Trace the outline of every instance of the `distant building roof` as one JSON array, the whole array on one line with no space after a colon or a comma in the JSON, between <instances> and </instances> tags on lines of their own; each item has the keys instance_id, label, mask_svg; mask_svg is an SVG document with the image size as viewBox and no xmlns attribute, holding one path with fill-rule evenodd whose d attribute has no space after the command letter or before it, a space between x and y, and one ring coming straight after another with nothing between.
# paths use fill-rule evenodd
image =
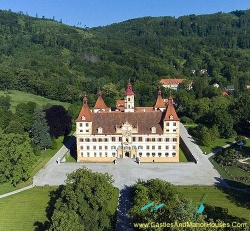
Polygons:
<instances>
[{"instance_id":1,"label":"distant building roof","mask_svg":"<svg viewBox=\"0 0 250 231\"><path fill-rule=\"evenodd\" d=\"M164 85L174 85L182 83L185 79L161 79L160 82L161 83Z\"/></svg>"}]
</instances>

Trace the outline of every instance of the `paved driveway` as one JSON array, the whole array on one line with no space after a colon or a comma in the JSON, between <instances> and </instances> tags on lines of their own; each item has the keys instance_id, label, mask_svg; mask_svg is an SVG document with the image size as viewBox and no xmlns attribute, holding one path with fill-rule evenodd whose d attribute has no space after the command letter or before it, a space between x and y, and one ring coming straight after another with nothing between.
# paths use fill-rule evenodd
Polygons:
<instances>
[{"instance_id":1,"label":"paved driveway","mask_svg":"<svg viewBox=\"0 0 250 231\"><path fill-rule=\"evenodd\" d=\"M172 183L175 185L213 185L217 183L225 184L220 178L219 173L214 169L207 156L205 156L187 132L182 123L180 127L181 136L191 152L198 161L198 164L192 163L141 163L140 165L136 163L131 159L118 159L117 164L109 163L65 163L57 164L56 160L61 157L66 153L67 149L64 145L60 150L43 169L39 171L37 175L33 179L33 185L41 186L46 185L58 185L65 184L66 175L83 166L85 166L93 171L103 173L107 172L112 175L115 181L114 185L120 189L124 188L125 185L129 186L137 181L138 178L146 180L156 178L162 179Z\"/></svg>"}]
</instances>

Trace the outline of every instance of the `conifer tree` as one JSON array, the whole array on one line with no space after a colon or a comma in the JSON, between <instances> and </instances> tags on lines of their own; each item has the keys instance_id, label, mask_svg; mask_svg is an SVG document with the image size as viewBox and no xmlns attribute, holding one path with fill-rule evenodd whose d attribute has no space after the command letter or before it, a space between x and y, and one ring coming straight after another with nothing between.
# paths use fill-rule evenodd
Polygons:
<instances>
[{"instance_id":1,"label":"conifer tree","mask_svg":"<svg viewBox=\"0 0 250 231\"><path fill-rule=\"evenodd\" d=\"M51 146L51 138L49 132L49 128L45 117L45 113L38 107L37 107L34 112L34 122L31 129L31 135L33 139L33 143L39 147L41 149L45 149Z\"/></svg>"}]
</instances>

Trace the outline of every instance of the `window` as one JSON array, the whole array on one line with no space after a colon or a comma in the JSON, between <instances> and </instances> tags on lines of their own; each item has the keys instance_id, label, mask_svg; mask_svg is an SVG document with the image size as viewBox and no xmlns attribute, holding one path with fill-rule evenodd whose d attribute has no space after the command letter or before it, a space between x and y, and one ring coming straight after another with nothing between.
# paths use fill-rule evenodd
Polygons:
<instances>
[{"instance_id":1,"label":"window","mask_svg":"<svg viewBox=\"0 0 250 231\"><path fill-rule=\"evenodd\" d=\"M155 153L152 153L152 156L155 157Z\"/></svg>"},{"instance_id":2,"label":"window","mask_svg":"<svg viewBox=\"0 0 250 231\"><path fill-rule=\"evenodd\" d=\"M177 142L177 138L173 138L173 141L176 142Z\"/></svg>"},{"instance_id":3,"label":"window","mask_svg":"<svg viewBox=\"0 0 250 231\"><path fill-rule=\"evenodd\" d=\"M176 122L175 123L174 121L173 126L176 126Z\"/></svg>"},{"instance_id":4,"label":"window","mask_svg":"<svg viewBox=\"0 0 250 231\"><path fill-rule=\"evenodd\" d=\"M82 125L84 124L80 123L80 127L84 126Z\"/></svg>"},{"instance_id":5,"label":"window","mask_svg":"<svg viewBox=\"0 0 250 231\"><path fill-rule=\"evenodd\" d=\"M169 153L165 153L165 156L168 157L169 155Z\"/></svg>"},{"instance_id":6,"label":"window","mask_svg":"<svg viewBox=\"0 0 250 231\"><path fill-rule=\"evenodd\" d=\"M173 129L173 132L176 132L176 129Z\"/></svg>"},{"instance_id":7,"label":"window","mask_svg":"<svg viewBox=\"0 0 250 231\"><path fill-rule=\"evenodd\" d=\"M83 116L80 118L84 121L86 119L85 116Z\"/></svg>"},{"instance_id":8,"label":"window","mask_svg":"<svg viewBox=\"0 0 250 231\"><path fill-rule=\"evenodd\" d=\"M93 146L93 149L96 150L96 146Z\"/></svg>"},{"instance_id":9,"label":"window","mask_svg":"<svg viewBox=\"0 0 250 231\"><path fill-rule=\"evenodd\" d=\"M102 146L99 146L99 150L102 150Z\"/></svg>"},{"instance_id":10,"label":"window","mask_svg":"<svg viewBox=\"0 0 250 231\"><path fill-rule=\"evenodd\" d=\"M158 150L161 150L161 146L158 146Z\"/></svg>"},{"instance_id":11,"label":"window","mask_svg":"<svg viewBox=\"0 0 250 231\"><path fill-rule=\"evenodd\" d=\"M152 149L153 150L155 150L155 146L153 144Z\"/></svg>"},{"instance_id":12,"label":"window","mask_svg":"<svg viewBox=\"0 0 250 231\"><path fill-rule=\"evenodd\" d=\"M81 153L81 157L85 156L84 155L82 151Z\"/></svg>"},{"instance_id":13,"label":"window","mask_svg":"<svg viewBox=\"0 0 250 231\"><path fill-rule=\"evenodd\" d=\"M155 138L152 138L152 142L155 142Z\"/></svg>"},{"instance_id":14,"label":"window","mask_svg":"<svg viewBox=\"0 0 250 231\"><path fill-rule=\"evenodd\" d=\"M138 149L143 149L143 147L144 146L140 145L139 144Z\"/></svg>"},{"instance_id":15,"label":"window","mask_svg":"<svg viewBox=\"0 0 250 231\"><path fill-rule=\"evenodd\" d=\"M173 154L172 152L172 156L175 157L176 155L175 151Z\"/></svg>"},{"instance_id":16,"label":"window","mask_svg":"<svg viewBox=\"0 0 250 231\"><path fill-rule=\"evenodd\" d=\"M88 146L86 146L86 149L89 150L91 148Z\"/></svg>"},{"instance_id":17,"label":"window","mask_svg":"<svg viewBox=\"0 0 250 231\"><path fill-rule=\"evenodd\" d=\"M105 157L108 157L108 153L106 151L105 153Z\"/></svg>"},{"instance_id":18,"label":"window","mask_svg":"<svg viewBox=\"0 0 250 231\"><path fill-rule=\"evenodd\" d=\"M169 117L170 120L173 120L173 116L172 113Z\"/></svg>"},{"instance_id":19,"label":"window","mask_svg":"<svg viewBox=\"0 0 250 231\"><path fill-rule=\"evenodd\" d=\"M166 126L169 126L169 122L168 123L167 121Z\"/></svg>"},{"instance_id":20,"label":"window","mask_svg":"<svg viewBox=\"0 0 250 231\"><path fill-rule=\"evenodd\" d=\"M158 157L161 157L162 154L160 153L158 153Z\"/></svg>"},{"instance_id":21,"label":"window","mask_svg":"<svg viewBox=\"0 0 250 231\"><path fill-rule=\"evenodd\" d=\"M108 138L104 138L104 142L108 142Z\"/></svg>"},{"instance_id":22,"label":"window","mask_svg":"<svg viewBox=\"0 0 250 231\"><path fill-rule=\"evenodd\" d=\"M174 151L176 148L176 146L173 146Z\"/></svg>"},{"instance_id":23,"label":"window","mask_svg":"<svg viewBox=\"0 0 250 231\"><path fill-rule=\"evenodd\" d=\"M99 138L98 141L101 142L103 141L102 138Z\"/></svg>"},{"instance_id":24,"label":"window","mask_svg":"<svg viewBox=\"0 0 250 231\"><path fill-rule=\"evenodd\" d=\"M122 142L122 137L119 137L119 142Z\"/></svg>"},{"instance_id":25,"label":"window","mask_svg":"<svg viewBox=\"0 0 250 231\"><path fill-rule=\"evenodd\" d=\"M134 143L136 141L136 137L134 137L132 139Z\"/></svg>"},{"instance_id":26,"label":"window","mask_svg":"<svg viewBox=\"0 0 250 231\"><path fill-rule=\"evenodd\" d=\"M146 153L146 156L149 157L150 155L150 153Z\"/></svg>"},{"instance_id":27,"label":"window","mask_svg":"<svg viewBox=\"0 0 250 231\"><path fill-rule=\"evenodd\" d=\"M91 156L90 155L88 151L87 153L87 157Z\"/></svg>"},{"instance_id":28,"label":"window","mask_svg":"<svg viewBox=\"0 0 250 231\"><path fill-rule=\"evenodd\" d=\"M94 157L96 157L96 152L94 152Z\"/></svg>"},{"instance_id":29,"label":"window","mask_svg":"<svg viewBox=\"0 0 250 231\"><path fill-rule=\"evenodd\" d=\"M165 141L168 142L171 140L168 138L166 138Z\"/></svg>"},{"instance_id":30,"label":"window","mask_svg":"<svg viewBox=\"0 0 250 231\"><path fill-rule=\"evenodd\" d=\"M169 129L166 129L166 132L169 132Z\"/></svg>"},{"instance_id":31,"label":"window","mask_svg":"<svg viewBox=\"0 0 250 231\"><path fill-rule=\"evenodd\" d=\"M102 157L102 153L100 151L99 156Z\"/></svg>"},{"instance_id":32,"label":"window","mask_svg":"<svg viewBox=\"0 0 250 231\"><path fill-rule=\"evenodd\" d=\"M111 146L111 149L116 149L116 146Z\"/></svg>"},{"instance_id":33,"label":"window","mask_svg":"<svg viewBox=\"0 0 250 231\"><path fill-rule=\"evenodd\" d=\"M80 130L80 132L83 132L83 130Z\"/></svg>"},{"instance_id":34,"label":"window","mask_svg":"<svg viewBox=\"0 0 250 231\"><path fill-rule=\"evenodd\" d=\"M95 142L97 141L96 138L93 138L92 141Z\"/></svg>"},{"instance_id":35,"label":"window","mask_svg":"<svg viewBox=\"0 0 250 231\"><path fill-rule=\"evenodd\" d=\"M147 151L149 148L150 150L150 146L146 146Z\"/></svg>"},{"instance_id":36,"label":"window","mask_svg":"<svg viewBox=\"0 0 250 231\"><path fill-rule=\"evenodd\" d=\"M112 137L112 142L115 142L116 141L116 137Z\"/></svg>"},{"instance_id":37,"label":"window","mask_svg":"<svg viewBox=\"0 0 250 231\"><path fill-rule=\"evenodd\" d=\"M152 127L151 130L152 133L156 133L156 127Z\"/></svg>"},{"instance_id":38,"label":"window","mask_svg":"<svg viewBox=\"0 0 250 231\"><path fill-rule=\"evenodd\" d=\"M130 101L130 98L128 98L128 101Z\"/></svg>"},{"instance_id":39,"label":"window","mask_svg":"<svg viewBox=\"0 0 250 231\"><path fill-rule=\"evenodd\" d=\"M138 141L141 142L142 142L142 137L138 137Z\"/></svg>"},{"instance_id":40,"label":"window","mask_svg":"<svg viewBox=\"0 0 250 231\"><path fill-rule=\"evenodd\" d=\"M89 130L86 130L86 132L89 132Z\"/></svg>"},{"instance_id":41,"label":"window","mask_svg":"<svg viewBox=\"0 0 250 231\"><path fill-rule=\"evenodd\" d=\"M162 140L162 138L158 138L158 141L161 142Z\"/></svg>"},{"instance_id":42,"label":"window","mask_svg":"<svg viewBox=\"0 0 250 231\"><path fill-rule=\"evenodd\" d=\"M151 138L146 138L146 142L150 142L151 140Z\"/></svg>"},{"instance_id":43,"label":"window","mask_svg":"<svg viewBox=\"0 0 250 231\"><path fill-rule=\"evenodd\" d=\"M89 138L85 138L85 142L90 142L90 139Z\"/></svg>"},{"instance_id":44,"label":"window","mask_svg":"<svg viewBox=\"0 0 250 231\"><path fill-rule=\"evenodd\" d=\"M142 152L140 152L139 155L139 157L142 157Z\"/></svg>"},{"instance_id":45,"label":"window","mask_svg":"<svg viewBox=\"0 0 250 231\"><path fill-rule=\"evenodd\" d=\"M83 146L80 146L80 149L83 150Z\"/></svg>"},{"instance_id":46,"label":"window","mask_svg":"<svg viewBox=\"0 0 250 231\"><path fill-rule=\"evenodd\" d=\"M105 146L105 150L109 149L108 148L108 146Z\"/></svg>"},{"instance_id":47,"label":"window","mask_svg":"<svg viewBox=\"0 0 250 231\"><path fill-rule=\"evenodd\" d=\"M90 126L89 125L89 123L86 123L86 127Z\"/></svg>"},{"instance_id":48,"label":"window","mask_svg":"<svg viewBox=\"0 0 250 231\"><path fill-rule=\"evenodd\" d=\"M166 146L165 149L168 150L169 148L169 146Z\"/></svg>"},{"instance_id":49,"label":"window","mask_svg":"<svg viewBox=\"0 0 250 231\"><path fill-rule=\"evenodd\" d=\"M83 142L84 140L85 139L81 138L80 137L79 142Z\"/></svg>"},{"instance_id":50,"label":"window","mask_svg":"<svg viewBox=\"0 0 250 231\"><path fill-rule=\"evenodd\" d=\"M103 129L104 128L100 127L98 129L98 134L102 134L103 133Z\"/></svg>"},{"instance_id":51,"label":"window","mask_svg":"<svg viewBox=\"0 0 250 231\"><path fill-rule=\"evenodd\" d=\"M112 156L115 157L116 155L115 151L114 153L113 151Z\"/></svg>"}]
</instances>

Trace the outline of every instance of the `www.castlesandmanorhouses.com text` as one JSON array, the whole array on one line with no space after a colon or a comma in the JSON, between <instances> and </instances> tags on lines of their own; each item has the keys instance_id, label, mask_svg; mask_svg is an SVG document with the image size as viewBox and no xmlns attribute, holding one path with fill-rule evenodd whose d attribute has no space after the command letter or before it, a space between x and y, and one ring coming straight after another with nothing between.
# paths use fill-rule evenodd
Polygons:
<instances>
[{"instance_id":1,"label":"www.castlesandmanorhouses.com text","mask_svg":"<svg viewBox=\"0 0 250 231\"><path fill-rule=\"evenodd\" d=\"M160 222L162 223L155 222L151 222L149 223L133 223L134 227L141 228L154 228L173 227L181 227L179 228L188 227L195 228L204 227L223 228L228 228L232 227L237 228L245 228L247 227L247 223L242 223L236 222L228 223L222 222L218 223L212 222L204 222L200 223L190 222L180 222L182 223L175 222L171 223L167 222Z\"/></svg>"}]
</instances>

